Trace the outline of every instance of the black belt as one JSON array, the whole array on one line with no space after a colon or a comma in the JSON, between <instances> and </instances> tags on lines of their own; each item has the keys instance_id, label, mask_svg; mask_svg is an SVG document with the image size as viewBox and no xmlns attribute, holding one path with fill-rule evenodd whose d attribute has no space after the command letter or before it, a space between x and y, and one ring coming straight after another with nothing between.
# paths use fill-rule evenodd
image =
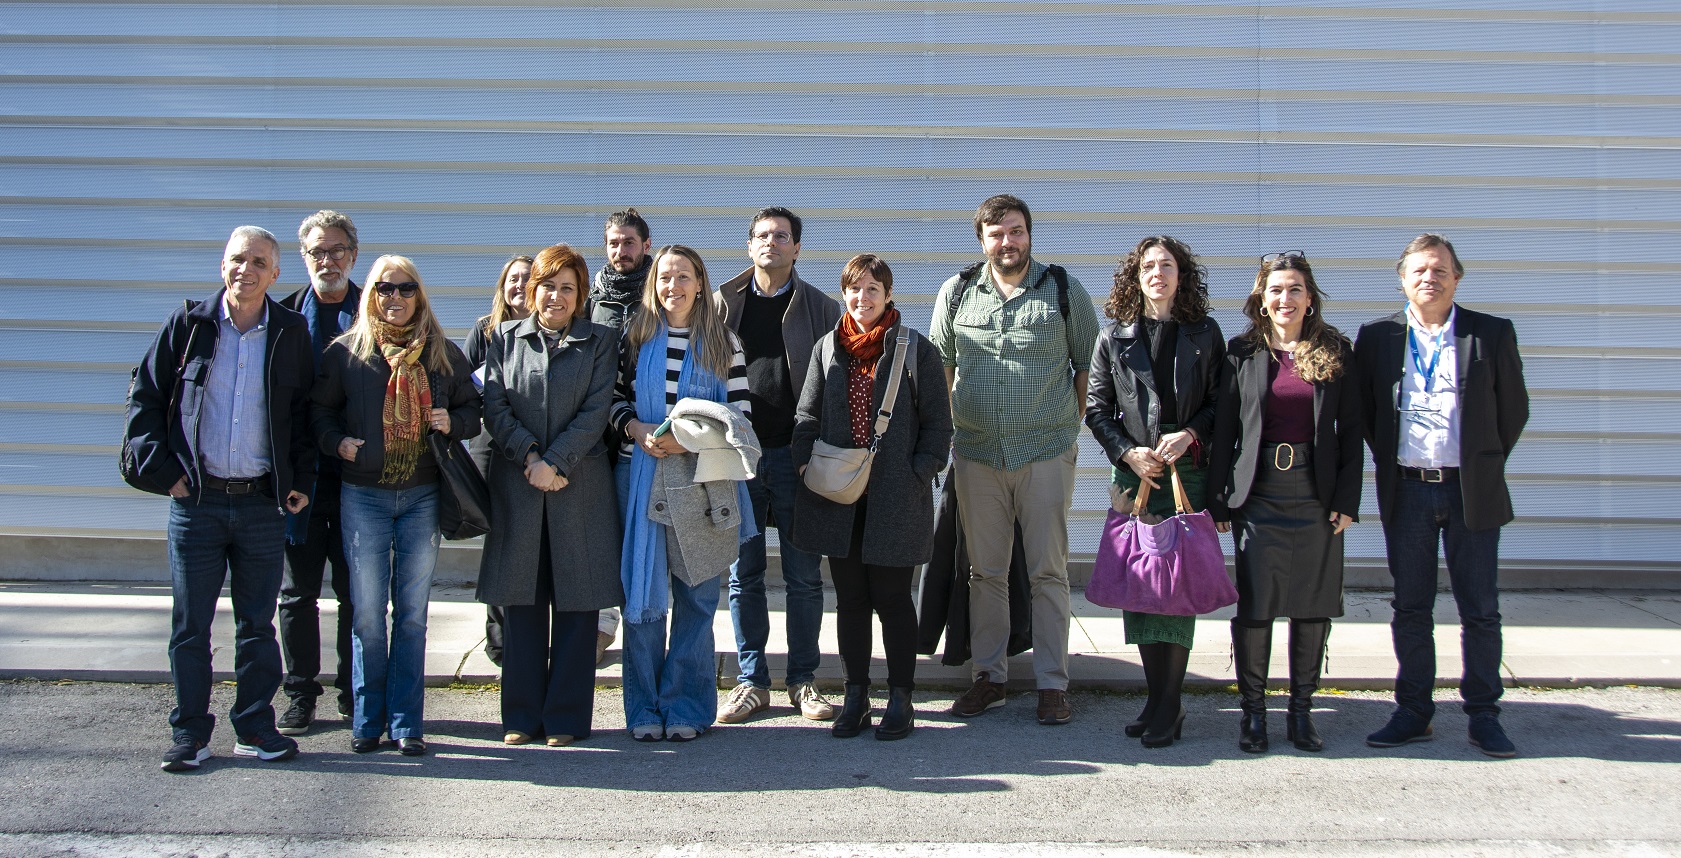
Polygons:
<instances>
[{"instance_id":1,"label":"black belt","mask_svg":"<svg viewBox=\"0 0 1681 858\"><path fill-rule=\"evenodd\" d=\"M234 495L243 495L259 493L269 497L275 496L271 474L265 474L255 478L227 480L205 473L202 479L202 488Z\"/></svg>"},{"instance_id":2,"label":"black belt","mask_svg":"<svg viewBox=\"0 0 1681 858\"><path fill-rule=\"evenodd\" d=\"M1459 471L1458 467L1430 468L1416 468L1405 466L1400 466L1400 473L1403 478L1429 483L1441 483L1450 478L1457 478Z\"/></svg>"},{"instance_id":3,"label":"black belt","mask_svg":"<svg viewBox=\"0 0 1681 858\"><path fill-rule=\"evenodd\" d=\"M1311 445L1307 443L1294 444L1287 442L1264 442L1261 447L1263 463L1271 463L1273 468L1279 471L1287 471L1310 464L1312 451ZM1270 454L1266 452L1271 447Z\"/></svg>"}]
</instances>

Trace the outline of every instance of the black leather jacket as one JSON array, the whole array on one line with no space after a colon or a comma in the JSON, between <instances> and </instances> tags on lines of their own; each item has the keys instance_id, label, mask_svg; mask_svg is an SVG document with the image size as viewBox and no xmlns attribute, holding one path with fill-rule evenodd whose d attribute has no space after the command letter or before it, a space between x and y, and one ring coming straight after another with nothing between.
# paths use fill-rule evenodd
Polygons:
<instances>
[{"instance_id":1,"label":"black leather jacket","mask_svg":"<svg viewBox=\"0 0 1681 858\"><path fill-rule=\"evenodd\" d=\"M1123 468L1122 455L1132 447L1153 447L1159 439L1163 421L1193 430L1203 442L1212 438L1219 377L1226 347L1220 328L1211 317L1199 322L1179 324L1175 366L1177 414L1163 417L1156 392L1147 339L1141 323L1109 325L1097 339L1090 370L1085 421L1113 464Z\"/></svg>"}]
</instances>

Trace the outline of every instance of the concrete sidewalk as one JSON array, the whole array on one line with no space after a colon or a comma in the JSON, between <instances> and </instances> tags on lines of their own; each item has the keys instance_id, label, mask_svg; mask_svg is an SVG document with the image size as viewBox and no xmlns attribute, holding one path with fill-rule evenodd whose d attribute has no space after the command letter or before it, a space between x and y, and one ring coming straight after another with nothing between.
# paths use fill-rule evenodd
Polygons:
<instances>
[{"instance_id":1,"label":"concrete sidewalk","mask_svg":"<svg viewBox=\"0 0 1681 858\"><path fill-rule=\"evenodd\" d=\"M1681 686L1681 593L1614 591L1534 591L1502 593L1506 674L1509 685L1550 687L1618 685ZM167 586L123 584L0 583L0 676L164 683L170 679L166 648L170 627L171 598ZM1387 624L1390 614L1386 592L1349 592L1346 616L1334 623L1323 686L1344 689L1391 688L1395 666ZM498 670L483 656L484 608L466 588L440 586L433 591L428 632L427 681L434 685L495 682ZM1142 689L1143 677L1135 648L1125 645L1120 611L1094 606L1075 592L1070 671L1075 689ZM1227 611L1199 618L1188 683L1220 687L1232 682ZM1456 685L1460 672L1457 622L1452 597L1444 593L1436 603L1439 682ZM937 656L920 658L916 680L922 688L960 689L971 682L967 667L941 665ZM734 639L727 607L722 601L715 620L720 685L735 685ZM224 595L215 628L215 663L219 678L232 679L233 620ZM823 626L820 683L838 688L842 677L831 613ZM782 592L772 589L772 676L780 674L786 649L780 612ZM1011 659L1011 688L1033 688L1030 653ZM1272 672L1275 682L1286 675L1282 627L1276 633ZM602 685L618 685L620 675L616 648L599 674ZM322 602L323 629L337 621L331 598ZM323 667L331 671L336 660L332 652L323 652ZM884 679L878 633L876 680Z\"/></svg>"}]
</instances>

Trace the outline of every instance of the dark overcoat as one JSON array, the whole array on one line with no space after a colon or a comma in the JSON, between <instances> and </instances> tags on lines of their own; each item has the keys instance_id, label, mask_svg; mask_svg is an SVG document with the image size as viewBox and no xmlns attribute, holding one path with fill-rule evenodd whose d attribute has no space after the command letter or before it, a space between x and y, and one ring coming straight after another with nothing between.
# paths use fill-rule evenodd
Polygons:
<instances>
[{"instance_id":1,"label":"dark overcoat","mask_svg":"<svg viewBox=\"0 0 1681 858\"><path fill-rule=\"evenodd\" d=\"M1513 322L1456 305L1454 332L1460 412L1460 480L1467 529L1484 530L1505 525L1515 517L1505 477L1505 465L1529 417L1529 401ZM1407 323L1404 311L1362 326L1354 343L1360 380L1365 438L1373 456L1379 512L1385 517L1394 504L1395 487L1401 478L1397 456L1400 444L1400 417L1396 401L1407 358Z\"/></svg>"},{"instance_id":2,"label":"dark overcoat","mask_svg":"<svg viewBox=\"0 0 1681 858\"><path fill-rule=\"evenodd\" d=\"M892 419L877 448L867 487L862 562L875 566L906 567L927 563L932 556L934 521L932 481L947 462L953 431L943 366L937 349L921 334L901 324L885 334L886 347L878 364L872 400L872 416L879 411L888 385L895 340L902 329L915 344L916 373L912 374L908 354ZM832 331L815 344L799 401L790 452L796 468L808 463L817 438L837 447L853 447L847 391L849 358ZM797 548L831 557L846 557L850 550L856 504L837 504L809 490L802 484L798 487L790 539Z\"/></svg>"},{"instance_id":3,"label":"dark overcoat","mask_svg":"<svg viewBox=\"0 0 1681 858\"><path fill-rule=\"evenodd\" d=\"M486 423L493 440L487 478L492 496L492 530L486 537L477 592L479 601L502 606L536 603L541 541L546 526L555 611L592 611L623 604L619 571L622 530L616 492L603 440L617 368L618 333L582 318L573 320L562 347L552 357L534 317L501 325L487 345L484 392ZM533 449L570 481L567 487L554 492L538 491L524 476L524 459Z\"/></svg>"}]
</instances>

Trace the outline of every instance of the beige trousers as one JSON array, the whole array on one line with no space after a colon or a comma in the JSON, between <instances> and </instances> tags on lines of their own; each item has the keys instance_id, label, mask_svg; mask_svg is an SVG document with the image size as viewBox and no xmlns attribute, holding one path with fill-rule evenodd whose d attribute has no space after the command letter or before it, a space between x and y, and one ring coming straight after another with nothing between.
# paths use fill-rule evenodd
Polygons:
<instances>
[{"instance_id":1,"label":"beige trousers","mask_svg":"<svg viewBox=\"0 0 1681 858\"><path fill-rule=\"evenodd\" d=\"M1068 547L1067 521L1075 487L1077 443L1055 458L1035 462L1013 471L1000 470L955 455L953 467L961 523L970 563L970 610L972 669L977 679L983 671L992 682L1007 681L1007 645L1010 629L1008 574L1016 522L1021 524L1025 562L1030 582L1033 631L1033 665L1038 689L1067 690L1070 589L1067 569Z\"/></svg>"}]
</instances>

